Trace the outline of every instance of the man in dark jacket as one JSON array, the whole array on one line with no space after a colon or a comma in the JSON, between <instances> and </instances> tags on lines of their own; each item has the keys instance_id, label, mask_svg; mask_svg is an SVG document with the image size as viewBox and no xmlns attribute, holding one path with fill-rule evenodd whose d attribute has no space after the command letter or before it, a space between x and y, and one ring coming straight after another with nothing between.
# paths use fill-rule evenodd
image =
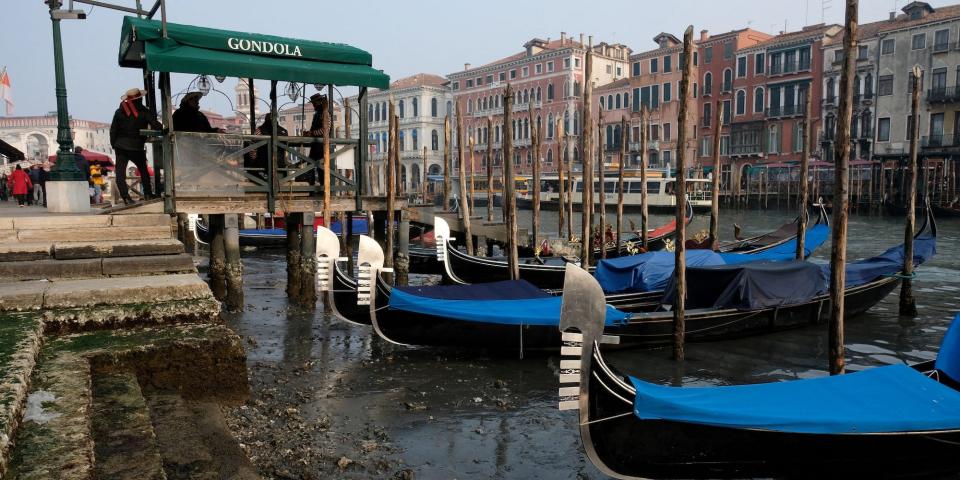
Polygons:
<instances>
[{"instance_id":1,"label":"man in dark jacket","mask_svg":"<svg viewBox=\"0 0 960 480\"><path fill-rule=\"evenodd\" d=\"M162 128L161 124L154 118L152 113L143 105L142 98L145 92L139 89L130 89L122 97L122 103L116 111L111 125L110 134L111 143L116 153L116 181L121 199L127 204L134 203L130 197L126 180L128 162L133 162L140 174L144 198L151 198L153 194L144 147L146 139L139 131L150 128L157 129Z\"/></svg>"},{"instance_id":2,"label":"man in dark jacket","mask_svg":"<svg viewBox=\"0 0 960 480\"><path fill-rule=\"evenodd\" d=\"M258 169L249 173L267 179L266 169L268 165L268 145L262 145L255 150L247 154L244 159L244 168ZM272 113L267 113L264 117L263 123L255 130L254 134L268 136L272 135L273 128ZM286 168L285 151L277 147L275 154L278 175L283 175L282 169ZM288 132L283 126L277 125L277 136L287 136Z\"/></svg>"},{"instance_id":3,"label":"man in dark jacket","mask_svg":"<svg viewBox=\"0 0 960 480\"><path fill-rule=\"evenodd\" d=\"M175 131L209 133L226 133L221 129L216 129L211 126L208 119L199 109L199 102L203 95L199 92L190 92L185 95L181 101L180 106L173 114L173 127Z\"/></svg>"},{"instance_id":4,"label":"man in dark jacket","mask_svg":"<svg viewBox=\"0 0 960 480\"><path fill-rule=\"evenodd\" d=\"M316 93L310 97L311 104L315 110L312 119L310 129L303 134L307 136L324 137L328 134L330 118L325 116L328 112L328 101L326 96L320 93ZM318 138L311 145L308 157L314 160L318 160L323 158L323 143L322 138ZM297 178L301 181L307 181L312 185L316 183L316 172L320 167L319 167Z\"/></svg>"}]
</instances>

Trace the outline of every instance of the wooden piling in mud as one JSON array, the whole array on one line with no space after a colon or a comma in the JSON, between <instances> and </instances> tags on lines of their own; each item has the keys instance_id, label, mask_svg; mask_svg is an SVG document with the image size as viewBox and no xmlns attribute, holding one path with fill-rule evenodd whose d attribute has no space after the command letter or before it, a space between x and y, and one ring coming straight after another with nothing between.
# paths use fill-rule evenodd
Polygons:
<instances>
[{"instance_id":1,"label":"wooden piling in mud","mask_svg":"<svg viewBox=\"0 0 960 480\"><path fill-rule=\"evenodd\" d=\"M224 246L226 293L226 307L231 312L242 311L244 299L243 288L243 269L240 256L239 227L238 216L233 214L224 215L223 242Z\"/></svg>"},{"instance_id":2,"label":"wooden piling in mud","mask_svg":"<svg viewBox=\"0 0 960 480\"><path fill-rule=\"evenodd\" d=\"M224 214L213 214L208 216L208 224L211 232L210 251L210 257L208 269L208 276L209 284L215 298L221 301L225 301L227 296L225 267L226 268L224 237Z\"/></svg>"},{"instance_id":3,"label":"wooden piling in mud","mask_svg":"<svg viewBox=\"0 0 960 480\"><path fill-rule=\"evenodd\" d=\"M833 198L833 213L830 292L831 310L828 332L829 371L831 375L842 374L845 370L844 326L845 314L845 268L848 224L850 139L852 118L855 58L857 42L858 0L846 0L845 21L843 44L844 60L840 84L840 97L838 109L837 131L835 147L835 182Z\"/></svg>"},{"instance_id":4,"label":"wooden piling in mud","mask_svg":"<svg viewBox=\"0 0 960 480\"><path fill-rule=\"evenodd\" d=\"M288 298L294 301L298 301L302 284L301 279L301 243L299 227L302 222L300 213L288 213L285 214L287 277L286 291Z\"/></svg>"},{"instance_id":5,"label":"wooden piling in mud","mask_svg":"<svg viewBox=\"0 0 960 480\"><path fill-rule=\"evenodd\" d=\"M620 136L621 148L618 169L618 182L617 189L618 193L617 204L616 229L615 241L618 255L621 247L623 226L624 194L624 166L628 157L628 130L628 124L625 115L621 120L621 138Z\"/></svg>"},{"instance_id":6,"label":"wooden piling in mud","mask_svg":"<svg viewBox=\"0 0 960 480\"><path fill-rule=\"evenodd\" d=\"M300 218L300 230L301 234L300 251L301 284L299 302L300 306L312 309L316 308L317 297L316 280L317 266L316 259L315 216L315 212L303 212ZM342 223L341 225L341 231L345 231Z\"/></svg>"},{"instance_id":7,"label":"wooden piling in mud","mask_svg":"<svg viewBox=\"0 0 960 480\"><path fill-rule=\"evenodd\" d=\"M640 135L640 160L641 192L641 241L644 251L648 251L649 247L648 240L648 202L647 179L647 145L649 112L645 103L641 108Z\"/></svg>"},{"instance_id":8,"label":"wooden piling in mud","mask_svg":"<svg viewBox=\"0 0 960 480\"><path fill-rule=\"evenodd\" d=\"M562 140L558 141L556 147L558 161L558 165L557 169L558 173L558 238L569 240L571 233L568 228L565 233L566 219L566 198L567 192L565 175L566 171L564 156L565 134ZM556 122L555 133L555 137L559 140L561 137L562 122L559 118Z\"/></svg>"},{"instance_id":9,"label":"wooden piling in mud","mask_svg":"<svg viewBox=\"0 0 960 480\"><path fill-rule=\"evenodd\" d=\"M451 193L451 149L450 145L451 141L450 115L448 111L444 119L444 128L443 173L444 180L443 187L443 202L440 211L446 211L449 209Z\"/></svg>"},{"instance_id":10,"label":"wooden piling in mud","mask_svg":"<svg viewBox=\"0 0 960 480\"><path fill-rule=\"evenodd\" d=\"M531 126L531 138L533 150L532 179L532 229L531 236L532 248L536 250L539 246L540 218L540 130L539 125L534 121L533 101L528 104L529 115Z\"/></svg>"},{"instance_id":11,"label":"wooden piling in mud","mask_svg":"<svg viewBox=\"0 0 960 480\"><path fill-rule=\"evenodd\" d=\"M387 162L386 194L387 198L386 224L384 268L393 268L395 227L394 223L397 182L397 163L399 156L399 139L398 130L399 118L395 112L395 104L391 98L389 105L389 125L388 129L389 147Z\"/></svg>"},{"instance_id":12,"label":"wooden piling in mud","mask_svg":"<svg viewBox=\"0 0 960 480\"><path fill-rule=\"evenodd\" d=\"M487 221L492 223L493 219L494 194L493 191L493 142L489 137L489 132L493 131L492 121L492 117L488 116L487 119L487 131L486 166L486 181L487 211Z\"/></svg>"},{"instance_id":13,"label":"wooden piling in mud","mask_svg":"<svg viewBox=\"0 0 960 480\"><path fill-rule=\"evenodd\" d=\"M799 210L799 219L797 227L797 237L796 260L802 260L805 258L805 235L808 218L808 187L807 177L809 169L809 162L812 137L811 129L813 120L811 115L812 111L812 95L806 95L804 125L804 141L801 158L799 180L799 198L798 202Z\"/></svg>"},{"instance_id":14,"label":"wooden piling in mud","mask_svg":"<svg viewBox=\"0 0 960 480\"><path fill-rule=\"evenodd\" d=\"M467 196L468 189L466 183L466 164L464 152L464 137L461 112L460 107L460 102L455 102L456 128L458 174L459 184L459 193L460 201L458 202L464 228L464 242L468 254L474 255L473 241L471 225L471 212Z\"/></svg>"},{"instance_id":15,"label":"wooden piling in mud","mask_svg":"<svg viewBox=\"0 0 960 480\"><path fill-rule=\"evenodd\" d=\"M673 308L673 357L677 362L685 359L685 328L686 264L685 260L686 194L685 184L687 151L685 147L687 138L686 121L679 121L677 131L677 144L682 147L678 149L677 162L677 174L675 178L676 212L675 256L675 267L674 272L676 289ZM690 78L692 66L693 36L693 25L685 30L683 42L683 71L679 91L679 105L678 118L686 120L690 93Z\"/></svg>"},{"instance_id":16,"label":"wooden piling in mud","mask_svg":"<svg viewBox=\"0 0 960 480\"><path fill-rule=\"evenodd\" d=\"M586 270L592 262L592 222L593 198L593 128L591 114L593 91L592 83L593 51L592 38L591 36L586 54L584 70L584 76L585 82L583 94L582 137L583 145L582 158L583 162L582 175L583 192L581 200L582 219L581 232L581 266Z\"/></svg>"},{"instance_id":17,"label":"wooden piling in mud","mask_svg":"<svg viewBox=\"0 0 960 480\"><path fill-rule=\"evenodd\" d=\"M713 134L712 143L712 149L713 172L711 186L711 213L710 222L709 245L712 250L718 250L719 246L719 197L720 175L720 156L721 134L723 107L723 102L718 101L715 109Z\"/></svg>"},{"instance_id":18,"label":"wooden piling in mud","mask_svg":"<svg viewBox=\"0 0 960 480\"><path fill-rule=\"evenodd\" d=\"M469 164L470 170L469 193L469 211L470 215L475 215L475 148L475 138L470 135L469 142Z\"/></svg>"},{"instance_id":19,"label":"wooden piling in mud","mask_svg":"<svg viewBox=\"0 0 960 480\"><path fill-rule=\"evenodd\" d=\"M597 166L599 190L598 194L599 196L599 232L600 258L606 259L606 230L607 224L606 219L605 170L604 166L605 154L605 139L602 122L603 122L603 109L599 109L597 125L598 126L597 147Z\"/></svg>"},{"instance_id":20,"label":"wooden piling in mud","mask_svg":"<svg viewBox=\"0 0 960 480\"><path fill-rule=\"evenodd\" d=\"M519 280L519 264L517 238L518 234L515 191L513 179L513 150L512 137L513 133L511 124L512 118L511 108L513 97L512 86L508 83L505 90L503 101L505 106L504 111L503 141L504 149L503 171L505 179L510 180L503 183L503 209L506 216L508 232L507 257L511 280Z\"/></svg>"},{"instance_id":21,"label":"wooden piling in mud","mask_svg":"<svg viewBox=\"0 0 960 480\"><path fill-rule=\"evenodd\" d=\"M911 112L914 128L910 135L910 149L909 164L906 172L907 176L906 208L906 215L904 235L904 252L903 279L901 285L899 308L900 315L911 316L917 316L916 302L912 288L913 260L913 238L915 227L915 219L917 188L917 168L919 137L919 103L921 79L921 72L919 67L915 67L912 73L914 80L912 95Z\"/></svg>"}]
</instances>

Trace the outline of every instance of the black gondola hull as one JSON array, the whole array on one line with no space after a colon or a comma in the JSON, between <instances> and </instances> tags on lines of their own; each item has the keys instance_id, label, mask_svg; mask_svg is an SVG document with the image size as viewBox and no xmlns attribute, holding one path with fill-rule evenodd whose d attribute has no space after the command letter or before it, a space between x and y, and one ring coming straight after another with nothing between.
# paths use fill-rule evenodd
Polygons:
<instances>
[{"instance_id":1,"label":"black gondola hull","mask_svg":"<svg viewBox=\"0 0 960 480\"><path fill-rule=\"evenodd\" d=\"M357 284L355 280L349 276L336 264L332 269L332 291L330 295L333 299L332 306L336 317L351 323L363 325L371 325L370 315L368 306L364 305L358 305Z\"/></svg>"}]
</instances>

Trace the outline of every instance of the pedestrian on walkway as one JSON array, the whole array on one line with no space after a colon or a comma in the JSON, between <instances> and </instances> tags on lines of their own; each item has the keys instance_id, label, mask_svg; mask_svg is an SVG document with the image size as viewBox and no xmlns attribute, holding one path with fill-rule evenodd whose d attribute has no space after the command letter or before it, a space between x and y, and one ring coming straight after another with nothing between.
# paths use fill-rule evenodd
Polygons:
<instances>
[{"instance_id":1,"label":"pedestrian on walkway","mask_svg":"<svg viewBox=\"0 0 960 480\"><path fill-rule=\"evenodd\" d=\"M102 194L104 181L100 165L96 164L92 164L89 171L90 175L90 183L94 191L92 199L93 205L98 205L103 202L103 198Z\"/></svg>"},{"instance_id":2,"label":"pedestrian on walkway","mask_svg":"<svg viewBox=\"0 0 960 480\"><path fill-rule=\"evenodd\" d=\"M141 175L144 199L153 198L151 181L147 166L146 153L144 149L146 138L139 132L144 128L162 129L161 124L155 119L153 114L143 105L142 98L145 92L135 88L129 90L123 95L120 107L116 111L111 126L110 133L111 143L116 153L116 181L121 199L125 204L133 204L126 181L127 165L132 161Z\"/></svg>"},{"instance_id":3,"label":"pedestrian on walkway","mask_svg":"<svg viewBox=\"0 0 960 480\"><path fill-rule=\"evenodd\" d=\"M7 185L8 177L5 173L0 175L0 201L4 202L8 201L8 190Z\"/></svg>"},{"instance_id":4,"label":"pedestrian on walkway","mask_svg":"<svg viewBox=\"0 0 960 480\"><path fill-rule=\"evenodd\" d=\"M45 197L44 184L42 176L43 172L39 164L31 167L29 174L30 179L33 185L32 192L32 203L36 205L43 205Z\"/></svg>"},{"instance_id":5,"label":"pedestrian on walkway","mask_svg":"<svg viewBox=\"0 0 960 480\"><path fill-rule=\"evenodd\" d=\"M12 191L17 200L19 207L25 206L28 193L32 187L32 183L28 174L24 172L20 164L18 164L8 180L8 186Z\"/></svg>"}]
</instances>

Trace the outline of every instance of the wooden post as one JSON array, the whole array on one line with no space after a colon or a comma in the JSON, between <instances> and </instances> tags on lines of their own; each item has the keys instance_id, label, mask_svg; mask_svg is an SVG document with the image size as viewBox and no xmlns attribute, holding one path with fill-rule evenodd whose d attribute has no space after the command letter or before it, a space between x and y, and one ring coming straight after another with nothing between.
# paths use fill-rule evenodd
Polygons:
<instances>
[{"instance_id":1,"label":"wooden post","mask_svg":"<svg viewBox=\"0 0 960 480\"><path fill-rule=\"evenodd\" d=\"M330 157L332 129L332 118L329 107L322 112L323 150L323 207L323 224L329 228L331 226L332 216L331 194L333 186L331 180L330 167L331 159ZM328 105L332 105L332 95L328 95Z\"/></svg>"},{"instance_id":2,"label":"wooden post","mask_svg":"<svg viewBox=\"0 0 960 480\"><path fill-rule=\"evenodd\" d=\"M720 161L721 135L723 108L724 103L721 101L717 101L714 116L712 147L713 174L711 185L711 210L709 240L709 245L712 250L719 250L719 197L720 175L721 168Z\"/></svg>"},{"instance_id":3,"label":"wooden post","mask_svg":"<svg viewBox=\"0 0 960 480\"><path fill-rule=\"evenodd\" d=\"M475 215L475 158L474 154L476 137L470 136L469 141L470 172L469 189L469 215Z\"/></svg>"},{"instance_id":4,"label":"wooden post","mask_svg":"<svg viewBox=\"0 0 960 480\"><path fill-rule=\"evenodd\" d=\"M564 156L565 148L563 148L565 141L561 140L561 133L562 121L558 119L555 126L554 138L557 139L556 149L558 161L557 165L558 179L558 237L561 239L565 238L569 240L570 231L568 231L565 237L564 233L566 206L565 200L566 194L565 163Z\"/></svg>"},{"instance_id":5,"label":"wooden post","mask_svg":"<svg viewBox=\"0 0 960 480\"><path fill-rule=\"evenodd\" d=\"M451 178L450 174L451 168L451 149L450 145L451 141L451 135L450 116L448 111L444 119L444 147L443 160L444 164L443 173L444 178L443 193L443 204L440 211L446 211L449 209L451 193Z\"/></svg>"},{"instance_id":6,"label":"wooden post","mask_svg":"<svg viewBox=\"0 0 960 480\"><path fill-rule=\"evenodd\" d=\"M909 164L907 169L906 218L904 236L904 255L903 278L901 286L899 309L900 315L911 316L917 316L916 303L912 288L912 281L910 277L913 273L913 240L915 225L915 219L917 188L917 172L919 133L919 105L921 74L919 67L915 66L912 74L914 78L912 95L911 112L913 120L913 130L910 134L910 155Z\"/></svg>"},{"instance_id":7,"label":"wooden post","mask_svg":"<svg viewBox=\"0 0 960 480\"><path fill-rule=\"evenodd\" d=\"M427 203L428 189L427 175L428 173L427 152L427 148L425 145L422 150L423 153L422 158L422 168L420 181L421 183L422 199L421 203L425 204Z\"/></svg>"},{"instance_id":8,"label":"wooden post","mask_svg":"<svg viewBox=\"0 0 960 480\"><path fill-rule=\"evenodd\" d=\"M687 152L686 145L686 138L687 112L690 93L690 77L692 68L693 28L691 24L684 33L682 74L679 91L678 131L677 142L678 147L677 162L677 174L675 178L676 212L675 257L675 267L674 271L676 288L673 310L673 358L677 361L684 361L685 327L685 298L686 294L685 257L685 231L686 221L685 172Z\"/></svg>"},{"instance_id":9,"label":"wooden post","mask_svg":"<svg viewBox=\"0 0 960 480\"><path fill-rule=\"evenodd\" d=\"M518 232L515 203L516 203L513 178L513 158L512 129L511 123L512 119L511 103L513 99L512 86L508 83L506 87L503 100L504 104L503 150L504 154L503 169L505 178L510 180L503 183L503 208L506 214L508 234L508 243L507 250L508 264L511 280L519 280L519 264L517 238Z\"/></svg>"},{"instance_id":10,"label":"wooden post","mask_svg":"<svg viewBox=\"0 0 960 480\"><path fill-rule=\"evenodd\" d=\"M407 210L400 210L400 219L398 225L398 242L399 246L394 265L396 284L403 286L409 285L409 239L410 225Z\"/></svg>"},{"instance_id":11,"label":"wooden post","mask_svg":"<svg viewBox=\"0 0 960 480\"><path fill-rule=\"evenodd\" d=\"M829 370L831 375L841 374L845 372L844 341L845 274L847 233L847 220L849 199L848 182L849 173L848 169L850 153L850 134L852 117L853 81L857 47L858 0L846 0L845 28L843 40L844 62L841 76L835 149L836 168L833 201L833 212L830 291L831 311L829 330Z\"/></svg>"},{"instance_id":12,"label":"wooden post","mask_svg":"<svg viewBox=\"0 0 960 480\"><path fill-rule=\"evenodd\" d=\"M460 105L458 100L455 105L457 149L458 173L458 177L460 185L459 192L460 201L459 206L465 231L465 244L468 255L474 255L473 241L470 216L471 214L467 196L466 173L466 165L464 151L464 138Z\"/></svg>"},{"instance_id":13,"label":"wooden post","mask_svg":"<svg viewBox=\"0 0 960 480\"><path fill-rule=\"evenodd\" d=\"M649 113L646 105L641 105L640 138L640 158L641 190L641 241L643 249L647 251L649 247L648 240L648 203L647 180L647 145Z\"/></svg>"},{"instance_id":14,"label":"wooden post","mask_svg":"<svg viewBox=\"0 0 960 480\"><path fill-rule=\"evenodd\" d=\"M387 168L386 189L387 199L385 251L384 268L393 268L394 251L395 226L394 222L395 212L396 186L396 173L399 156L399 148L398 127L399 119L396 113L395 105L391 97L389 104L389 131L388 135L389 139L389 150L387 158Z\"/></svg>"},{"instance_id":15,"label":"wooden post","mask_svg":"<svg viewBox=\"0 0 960 480\"><path fill-rule=\"evenodd\" d=\"M227 294L226 299L227 309L232 312L242 311L244 305L243 282L243 269L240 256L239 227L237 215L233 214L223 216L223 238L225 262L225 273Z\"/></svg>"},{"instance_id":16,"label":"wooden post","mask_svg":"<svg viewBox=\"0 0 960 480\"><path fill-rule=\"evenodd\" d=\"M598 110L598 129L597 154L598 163L597 168L598 174L599 194L599 227L600 249L600 257L606 259L606 238L605 234L607 225L606 218L605 185L605 140L609 143L610 139L605 139L603 127L603 109Z\"/></svg>"},{"instance_id":17,"label":"wooden post","mask_svg":"<svg viewBox=\"0 0 960 480\"><path fill-rule=\"evenodd\" d=\"M489 134L493 130L492 121L492 117L487 116L487 138L486 161L486 186L487 206L487 221L492 223L493 219L494 194L493 191L493 141L490 139Z\"/></svg>"},{"instance_id":18,"label":"wooden post","mask_svg":"<svg viewBox=\"0 0 960 480\"><path fill-rule=\"evenodd\" d=\"M618 196L616 226L616 252L619 257L622 242L624 199L624 165L628 157L628 124L625 115L621 120L621 134L620 138L621 146L620 158L618 168Z\"/></svg>"},{"instance_id":19,"label":"wooden post","mask_svg":"<svg viewBox=\"0 0 960 480\"><path fill-rule=\"evenodd\" d=\"M805 234L807 226L808 216L808 184L807 179L809 167L810 147L812 140L812 92L808 90L806 97L804 123L804 143L802 149L802 153L800 167L799 190L799 221L797 227L797 239L796 260L805 260Z\"/></svg>"},{"instance_id":20,"label":"wooden post","mask_svg":"<svg viewBox=\"0 0 960 480\"><path fill-rule=\"evenodd\" d=\"M300 297L301 279L301 244L299 228L302 214L287 212L284 217L287 243L286 247L287 271L287 280L286 293L291 300L297 301Z\"/></svg>"},{"instance_id":21,"label":"wooden post","mask_svg":"<svg viewBox=\"0 0 960 480\"><path fill-rule=\"evenodd\" d=\"M564 128L563 139L563 144L564 154L566 158L565 165L567 181L566 210L567 210L566 221L566 228L569 240L572 240L574 233L572 229L573 221L573 197L575 189L575 181L572 170L573 158L569 151L569 142L567 130L568 129Z\"/></svg>"},{"instance_id":22,"label":"wooden post","mask_svg":"<svg viewBox=\"0 0 960 480\"><path fill-rule=\"evenodd\" d=\"M315 220L315 212L303 212L300 217L301 243L300 241L301 254L300 258L301 264L301 282L299 304L310 309L315 309L317 300L316 280L317 268L316 257ZM342 223L340 231L345 231Z\"/></svg>"},{"instance_id":23,"label":"wooden post","mask_svg":"<svg viewBox=\"0 0 960 480\"><path fill-rule=\"evenodd\" d=\"M208 277L211 289L215 298L221 301L225 301L227 296L225 271L226 263L225 256L224 233L224 214L213 214L208 216L208 224L211 232L210 253L210 259L208 269Z\"/></svg>"},{"instance_id":24,"label":"wooden post","mask_svg":"<svg viewBox=\"0 0 960 480\"><path fill-rule=\"evenodd\" d=\"M531 235L532 247L535 251L539 247L540 221L540 129L535 120L533 108L533 102L528 102L528 109L531 126L531 137L533 153L532 176L532 230Z\"/></svg>"},{"instance_id":25,"label":"wooden post","mask_svg":"<svg viewBox=\"0 0 960 480\"><path fill-rule=\"evenodd\" d=\"M582 174L583 192L581 199L582 220L581 231L581 265L584 269L588 268L592 261L592 220L591 216L593 207L593 145L591 113L593 92L592 81L593 53L592 36L591 36L586 54L584 72L584 78L582 130L582 136L583 148L581 157L583 162Z\"/></svg>"}]
</instances>

